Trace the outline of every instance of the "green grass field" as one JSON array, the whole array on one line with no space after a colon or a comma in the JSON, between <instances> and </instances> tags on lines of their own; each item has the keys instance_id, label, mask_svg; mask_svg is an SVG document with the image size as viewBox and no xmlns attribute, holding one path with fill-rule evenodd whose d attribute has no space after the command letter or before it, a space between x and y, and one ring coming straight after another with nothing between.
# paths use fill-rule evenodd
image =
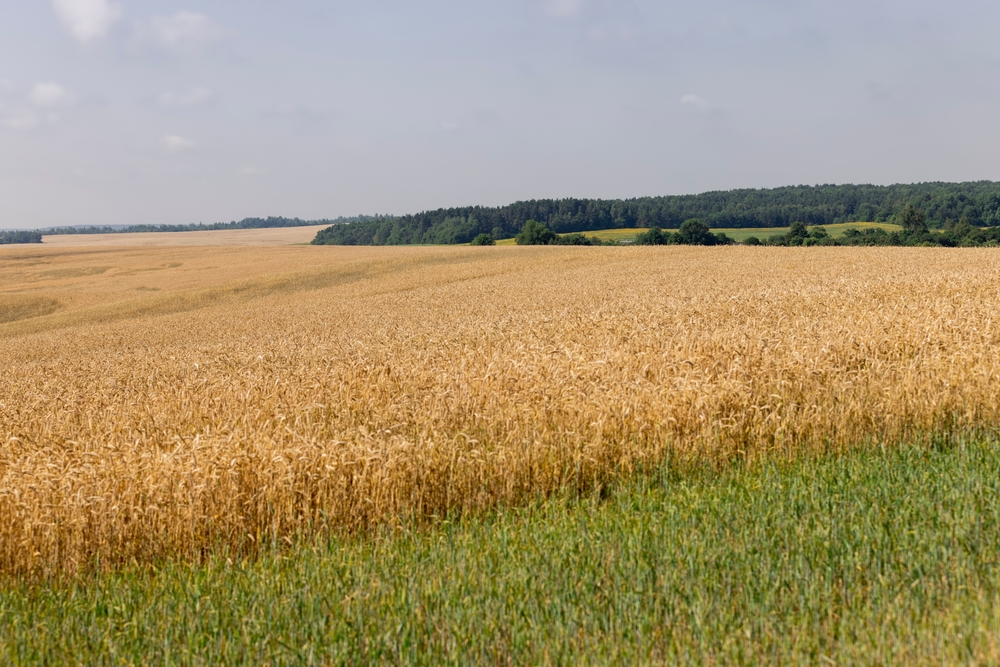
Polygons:
<instances>
[{"instance_id":1,"label":"green grass field","mask_svg":"<svg viewBox=\"0 0 1000 667\"><path fill-rule=\"evenodd\" d=\"M713 233L724 233L736 241L743 241L750 236L755 236L761 239L775 235L786 233L789 228L785 227L775 228L712 228ZM609 240L631 242L637 234L647 231L647 228L626 228L624 229L610 229L583 233L588 236L596 237L603 241ZM887 223L865 222L852 222L833 224L823 226L833 237L841 236L848 229L882 228L888 230L897 230L901 228L896 225ZM514 239L505 239L497 242L498 245L514 245Z\"/></svg>"},{"instance_id":2,"label":"green grass field","mask_svg":"<svg viewBox=\"0 0 1000 667\"><path fill-rule=\"evenodd\" d=\"M803 460L684 471L665 468L586 499L555 499L532 507L367 538L340 539L312 547L275 551L257 562L229 563L222 559L199 565L169 564L61 584L10 584L0 589L0 664L630 664L654 662L692 664L887 664L998 663L1000 655L1000 446L990 443L912 447Z\"/></svg>"}]
</instances>

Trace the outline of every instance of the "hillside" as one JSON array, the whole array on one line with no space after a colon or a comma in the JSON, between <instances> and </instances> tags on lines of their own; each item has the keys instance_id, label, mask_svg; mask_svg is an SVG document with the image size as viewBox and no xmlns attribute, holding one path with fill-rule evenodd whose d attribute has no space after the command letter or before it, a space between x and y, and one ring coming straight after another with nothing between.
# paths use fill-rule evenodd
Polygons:
<instances>
[{"instance_id":1,"label":"hillside","mask_svg":"<svg viewBox=\"0 0 1000 667\"><path fill-rule=\"evenodd\" d=\"M339 245L449 244L470 242L479 233L489 233L498 239L513 237L530 218L539 221L557 233L582 232L611 229L654 227L676 229L685 219L700 218L714 228L769 228L790 226L793 222L820 225L857 221L894 222L907 203L924 210L932 229L965 218L973 226L1000 226L1000 183L988 181L957 183L928 183L884 186L866 185L823 185L707 192L702 194L609 200L587 199L549 199L525 201L499 207L476 206L444 209L391 218L387 217L334 225L319 233L313 243Z\"/></svg>"}]
</instances>

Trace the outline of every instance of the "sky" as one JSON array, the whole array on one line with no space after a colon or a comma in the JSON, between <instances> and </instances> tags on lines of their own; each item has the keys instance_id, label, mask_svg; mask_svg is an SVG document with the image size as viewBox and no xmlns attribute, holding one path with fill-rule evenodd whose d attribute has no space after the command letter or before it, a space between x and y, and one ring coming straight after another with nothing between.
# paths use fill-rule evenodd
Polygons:
<instances>
[{"instance_id":1,"label":"sky","mask_svg":"<svg viewBox=\"0 0 1000 667\"><path fill-rule=\"evenodd\" d=\"M4 0L0 5L0 229L89 224L181 224L280 215L313 219L362 214L401 214L447 206L498 205L531 198L615 198L801 184L1000 180L1000 2L900 0L812 2L789 0L518 0L344 1Z\"/></svg>"}]
</instances>

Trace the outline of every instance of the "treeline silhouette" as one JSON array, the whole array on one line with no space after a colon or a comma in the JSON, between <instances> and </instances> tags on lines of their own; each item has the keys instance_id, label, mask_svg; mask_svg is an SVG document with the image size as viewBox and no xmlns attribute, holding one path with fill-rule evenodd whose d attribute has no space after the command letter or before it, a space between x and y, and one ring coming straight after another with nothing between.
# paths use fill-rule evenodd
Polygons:
<instances>
[{"instance_id":1,"label":"treeline silhouette","mask_svg":"<svg viewBox=\"0 0 1000 667\"><path fill-rule=\"evenodd\" d=\"M405 244L449 244L470 242L482 233L495 239L510 238L518 234L528 220L536 220L558 234L617 228L652 227L677 230L684 221L697 217L712 228L786 227L797 221L812 226L855 221L896 222L907 204L924 210L929 227L940 228L964 218L972 226L1000 226L1000 183L989 181L954 183L939 182L883 186L867 185L822 185L706 192L701 194L609 200L588 199L530 200L499 207L478 206L442 209L395 217L385 217L334 225L317 234L314 244L361 245Z\"/></svg>"},{"instance_id":2,"label":"treeline silhouette","mask_svg":"<svg viewBox=\"0 0 1000 667\"><path fill-rule=\"evenodd\" d=\"M19 244L42 243L42 233L34 231L0 231L0 245L5 244Z\"/></svg>"},{"instance_id":3,"label":"treeline silhouette","mask_svg":"<svg viewBox=\"0 0 1000 667\"><path fill-rule=\"evenodd\" d=\"M239 221L211 223L207 224L199 223L175 225L166 224L160 225L149 225L143 224L120 226L87 226L55 227L39 230L45 235L68 234L91 234L200 231L236 229L248 229L294 227L361 223L377 221L390 218L386 216L374 216L361 215L349 217L340 217L333 219L305 220L298 218L290 218L270 216L266 218L245 218Z\"/></svg>"}]
</instances>

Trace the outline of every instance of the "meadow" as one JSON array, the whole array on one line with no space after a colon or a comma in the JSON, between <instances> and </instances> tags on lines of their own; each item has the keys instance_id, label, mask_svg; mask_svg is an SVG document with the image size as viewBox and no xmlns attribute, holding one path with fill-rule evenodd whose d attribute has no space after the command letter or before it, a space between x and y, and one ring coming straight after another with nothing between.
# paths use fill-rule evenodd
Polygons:
<instances>
[{"instance_id":1,"label":"meadow","mask_svg":"<svg viewBox=\"0 0 1000 667\"><path fill-rule=\"evenodd\" d=\"M998 424L999 256L989 250L712 248L354 248L287 246L270 248L11 248L2 253L0 312L12 312L0 326L0 433L0 574L51 577L175 559L197 562L212 555L243 558L269 545L451 516L472 516L562 493L589 493L667 460L715 463L843 450L949 435L987 432Z\"/></svg>"}]
</instances>

